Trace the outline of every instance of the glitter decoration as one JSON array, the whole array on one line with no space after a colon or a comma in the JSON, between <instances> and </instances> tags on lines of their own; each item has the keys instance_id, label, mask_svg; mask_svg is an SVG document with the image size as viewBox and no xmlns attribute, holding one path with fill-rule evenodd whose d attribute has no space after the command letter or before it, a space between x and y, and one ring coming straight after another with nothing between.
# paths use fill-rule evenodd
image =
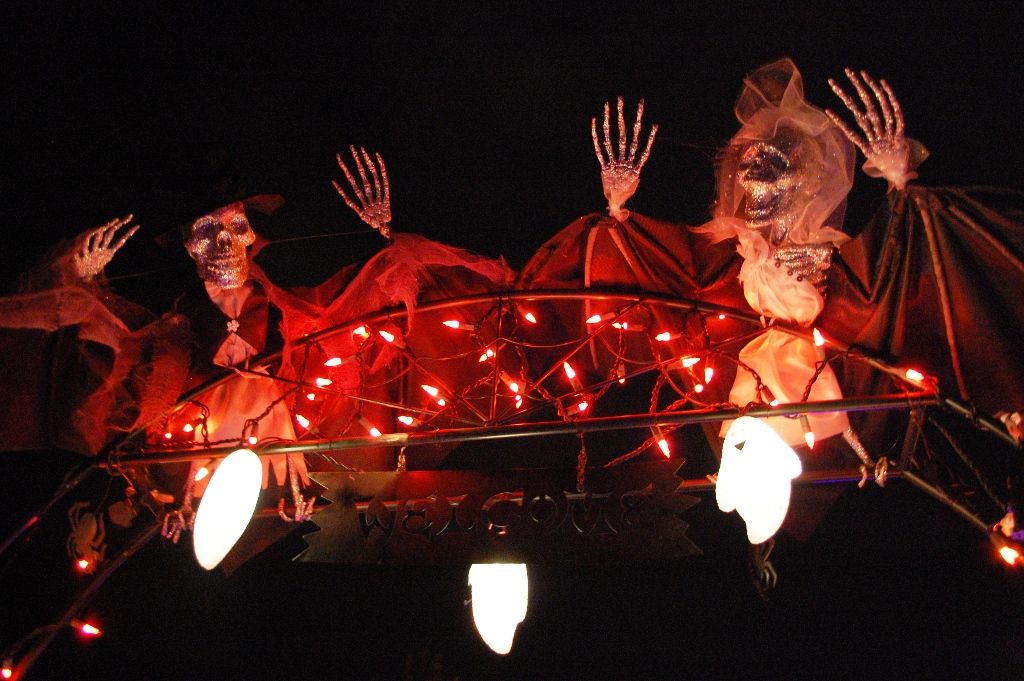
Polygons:
<instances>
[{"instance_id":1,"label":"glitter decoration","mask_svg":"<svg viewBox=\"0 0 1024 681\"><path fill-rule=\"evenodd\" d=\"M846 442L855 452L862 463L860 469L862 477L857 486L862 488L865 484L870 471L873 469L875 481L880 487L884 487L887 480L888 472L888 459L882 456L877 462L872 460L852 427L843 432L843 438Z\"/></svg>"},{"instance_id":2,"label":"glitter decoration","mask_svg":"<svg viewBox=\"0 0 1024 681\"><path fill-rule=\"evenodd\" d=\"M748 146L743 152L738 166L737 181L745 193L744 216L750 224L763 224L767 221L777 217L789 208L794 194L799 188L798 177L790 157L777 146L768 142L758 141Z\"/></svg>"},{"instance_id":3,"label":"glitter decoration","mask_svg":"<svg viewBox=\"0 0 1024 681\"><path fill-rule=\"evenodd\" d=\"M601 145L597 131L596 118L592 118L591 130L595 153L600 164L603 192L609 202L608 207L610 215L620 221L626 219L629 213L622 209L623 204L634 194L638 186L641 171L648 159L658 128L658 124L652 125L645 148L637 162L636 156L641 135L644 100L640 101L637 108L637 114L633 129L632 141L627 155L628 134L626 130L624 115L624 103L622 97L617 98L618 154L613 151L610 134L610 103L604 103L603 136L603 144L605 155L602 154Z\"/></svg>"},{"instance_id":4,"label":"glitter decoration","mask_svg":"<svg viewBox=\"0 0 1024 681\"><path fill-rule=\"evenodd\" d=\"M848 68L843 70L863 105L863 111L854 101L832 78L828 80L830 87L852 114L863 135L858 135L837 114L827 109L826 114L852 143L861 150L867 160L863 168L869 176L887 178L891 188L903 191L908 181L917 177L917 173L912 171L927 157L927 152L922 145L904 136L905 125L901 106L888 83L883 79L877 82L865 71L861 70L859 74Z\"/></svg>"},{"instance_id":5,"label":"glitter decoration","mask_svg":"<svg viewBox=\"0 0 1024 681\"><path fill-rule=\"evenodd\" d=\"M283 497L279 499L277 508L279 517L286 522L301 523L313 516L316 499L316 495L307 499L303 497L299 477L297 465L294 459L294 455L288 454L286 458L290 489L295 509L293 516L289 516L284 509L285 500Z\"/></svg>"},{"instance_id":6,"label":"glitter decoration","mask_svg":"<svg viewBox=\"0 0 1024 681\"><path fill-rule=\"evenodd\" d=\"M127 240L138 231L139 225L131 226L114 242L118 230L127 225L134 219L130 214L122 218L116 218L98 227L88 230L77 237L73 248L72 261L75 276L80 279L88 281L100 274L119 249L124 246Z\"/></svg>"},{"instance_id":7,"label":"glitter decoration","mask_svg":"<svg viewBox=\"0 0 1024 681\"><path fill-rule=\"evenodd\" d=\"M827 290L828 272L832 263L832 258L835 248L830 244L814 244L800 245L790 244L775 249L773 254L775 267L785 267L788 275L800 281L807 281L818 290L819 294L824 298Z\"/></svg>"},{"instance_id":8,"label":"glitter decoration","mask_svg":"<svg viewBox=\"0 0 1024 681\"><path fill-rule=\"evenodd\" d=\"M356 180L345 164L340 154L336 154L336 160L358 201L358 205L341 187L338 182L332 180L332 185L350 209L357 213L361 220L377 231L387 239L391 238L389 222L392 218L390 206L390 187L385 165L379 153L375 153L376 165L364 148L360 147L357 153L355 146L350 146L350 151L361 182L361 186ZM372 178L372 187L367 175L367 170Z\"/></svg>"},{"instance_id":9,"label":"glitter decoration","mask_svg":"<svg viewBox=\"0 0 1024 681\"><path fill-rule=\"evenodd\" d=\"M185 244L187 251L196 263L199 276L206 282L228 289L240 288L249 278L249 260L247 248L255 242L255 235L249 222L242 202L237 202L198 218L191 226Z\"/></svg>"}]
</instances>

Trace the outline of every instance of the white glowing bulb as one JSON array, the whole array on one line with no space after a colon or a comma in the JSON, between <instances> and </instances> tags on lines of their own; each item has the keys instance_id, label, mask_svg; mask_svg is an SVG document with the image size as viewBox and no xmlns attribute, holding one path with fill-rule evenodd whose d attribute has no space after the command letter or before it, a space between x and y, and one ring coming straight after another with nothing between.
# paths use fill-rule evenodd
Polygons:
<instances>
[{"instance_id":1,"label":"white glowing bulb","mask_svg":"<svg viewBox=\"0 0 1024 681\"><path fill-rule=\"evenodd\" d=\"M420 421L412 416L406 415L397 415L397 420L403 424L409 427L414 427L419 425Z\"/></svg>"},{"instance_id":2,"label":"white glowing bulb","mask_svg":"<svg viewBox=\"0 0 1024 681\"><path fill-rule=\"evenodd\" d=\"M1015 549L1009 546L1004 545L999 549L999 553L1002 559L1009 565L1014 565L1021 557L1019 552Z\"/></svg>"},{"instance_id":3,"label":"white glowing bulb","mask_svg":"<svg viewBox=\"0 0 1024 681\"><path fill-rule=\"evenodd\" d=\"M323 364L323 366L328 367L333 367L340 366L343 361L340 357L333 357L326 360Z\"/></svg>"},{"instance_id":4,"label":"white glowing bulb","mask_svg":"<svg viewBox=\"0 0 1024 681\"><path fill-rule=\"evenodd\" d=\"M496 654L504 655L510 652L518 625L524 620L527 612L529 590L526 564L492 564L473 564L469 571L468 581L471 588L472 612L474 623L481 638Z\"/></svg>"},{"instance_id":5,"label":"white glowing bulb","mask_svg":"<svg viewBox=\"0 0 1024 681\"><path fill-rule=\"evenodd\" d=\"M370 335L367 329L364 325L360 325L352 330L352 334L360 337L364 340L368 339Z\"/></svg>"},{"instance_id":6,"label":"white glowing bulb","mask_svg":"<svg viewBox=\"0 0 1024 681\"><path fill-rule=\"evenodd\" d=\"M681 358L681 364L683 368L690 368L694 366L700 362L700 358L693 356L690 356Z\"/></svg>"},{"instance_id":7,"label":"white glowing bulb","mask_svg":"<svg viewBox=\"0 0 1024 681\"><path fill-rule=\"evenodd\" d=\"M396 336L393 334L385 330L379 330L378 333L383 339L389 343L394 343Z\"/></svg>"},{"instance_id":8,"label":"white glowing bulb","mask_svg":"<svg viewBox=\"0 0 1024 681\"><path fill-rule=\"evenodd\" d=\"M194 475L193 480L195 482L199 482L205 478L209 475L209 469L205 466L203 466L198 469ZM249 440L255 440L255 437L250 437Z\"/></svg>"},{"instance_id":9,"label":"white glowing bulb","mask_svg":"<svg viewBox=\"0 0 1024 681\"><path fill-rule=\"evenodd\" d=\"M907 369L905 373L906 378L913 381L924 381L924 375L920 372L914 369Z\"/></svg>"},{"instance_id":10,"label":"white glowing bulb","mask_svg":"<svg viewBox=\"0 0 1024 681\"><path fill-rule=\"evenodd\" d=\"M697 383L699 384L695 384L694 388L694 392L697 393L702 393L704 390L704 385Z\"/></svg>"},{"instance_id":11,"label":"white glowing bulb","mask_svg":"<svg viewBox=\"0 0 1024 681\"><path fill-rule=\"evenodd\" d=\"M262 465L258 456L249 449L238 449L222 460L211 478L196 513L193 535L194 552L200 565L209 571L217 566L235 544L249 524L258 500L262 477Z\"/></svg>"},{"instance_id":12,"label":"white glowing bulb","mask_svg":"<svg viewBox=\"0 0 1024 681\"><path fill-rule=\"evenodd\" d=\"M724 320L726 319L726 315L724 314L719 314L718 317L719 320Z\"/></svg>"},{"instance_id":13,"label":"white glowing bulb","mask_svg":"<svg viewBox=\"0 0 1024 681\"><path fill-rule=\"evenodd\" d=\"M439 389L433 386L426 384L422 384L421 387L424 391L432 397L436 398L439 393Z\"/></svg>"},{"instance_id":14,"label":"white glowing bulb","mask_svg":"<svg viewBox=\"0 0 1024 681\"><path fill-rule=\"evenodd\" d=\"M586 324L596 324L602 322L602 315L596 314L586 319Z\"/></svg>"},{"instance_id":15,"label":"white glowing bulb","mask_svg":"<svg viewBox=\"0 0 1024 681\"><path fill-rule=\"evenodd\" d=\"M11 679L13 675L13 668L10 662L5 662L2 668L0 668L0 676L4 679Z\"/></svg>"},{"instance_id":16,"label":"white glowing bulb","mask_svg":"<svg viewBox=\"0 0 1024 681\"><path fill-rule=\"evenodd\" d=\"M449 328L458 329L460 328L460 322L457 320L447 320L442 323Z\"/></svg>"},{"instance_id":17,"label":"white glowing bulb","mask_svg":"<svg viewBox=\"0 0 1024 681\"><path fill-rule=\"evenodd\" d=\"M586 411L589 407L589 403L585 401L582 401L577 404L577 410L580 412Z\"/></svg>"},{"instance_id":18,"label":"white glowing bulb","mask_svg":"<svg viewBox=\"0 0 1024 681\"><path fill-rule=\"evenodd\" d=\"M704 379L706 385L711 382L715 373L713 367L707 366L704 371Z\"/></svg>"},{"instance_id":19,"label":"white glowing bulb","mask_svg":"<svg viewBox=\"0 0 1024 681\"><path fill-rule=\"evenodd\" d=\"M563 362L563 368L566 375L570 380L575 379L577 374L573 368L567 362Z\"/></svg>"},{"instance_id":20,"label":"white glowing bulb","mask_svg":"<svg viewBox=\"0 0 1024 681\"><path fill-rule=\"evenodd\" d=\"M812 329L813 341L816 346L821 347L825 345L825 338L817 328Z\"/></svg>"},{"instance_id":21,"label":"white glowing bulb","mask_svg":"<svg viewBox=\"0 0 1024 681\"><path fill-rule=\"evenodd\" d=\"M667 331L665 331L660 333L655 336L655 340L661 342L665 342L669 341L673 339L673 334Z\"/></svg>"},{"instance_id":22,"label":"white glowing bulb","mask_svg":"<svg viewBox=\"0 0 1024 681\"><path fill-rule=\"evenodd\" d=\"M514 401L515 407L515 408L519 408L523 405L523 400L522 395L516 393Z\"/></svg>"},{"instance_id":23,"label":"white glowing bulb","mask_svg":"<svg viewBox=\"0 0 1024 681\"><path fill-rule=\"evenodd\" d=\"M301 414L295 414L295 418L301 427L309 429L310 424L310 420Z\"/></svg>"},{"instance_id":24,"label":"white glowing bulb","mask_svg":"<svg viewBox=\"0 0 1024 681\"><path fill-rule=\"evenodd\" d=\"M739 417L729 426L723 445L721 465L717 478L716 495L719 508L725 512L738 511L746 524L748 540L753 544L763 543L773 536L782 524L788 510L791 491L791 480L803 472L800 459L789 445L763 421L750 417Z\"/></svg>"},{"instance_id":25,"label":"white glowing bulb","mask_svg":"<svg viewBox=\"0 0 1024 681\"><path fill-rule=\"evenodd\" d=\"M537 319L535 316L532 312L526 312L524 315L524 319L533 324L537 324Z\"/></svg>"},{"instance_id":26,"label":"white glowing bulb","mask_svg":"<svg viewBox=\"0 0 1024 681\"><path fill-rule=\"evenodd\" d=\"M334 382L330 379L321 377L317 377L315 380L315 384L319 387L325 387L329 386Z\"/></svg>"},{"instance_id":27,"label":"white glowing bulb","mask_svg":"<svg viewBox=\"0 0 1024 681\"><path fill-rule=\"evenodd\" d=\"M186 423L182 428L183 432L188 433L190 433L194 431L194 427L192 423Z\"/></svg>"},{"instance_id":28,"label":"white glowing bulb","mask_svg":"<svg viewBox=\"0 0 1024 681\"><path fill-rule=\"evenodd\" d=\"M316 394L311 392L306 394L306 399L309 401L315 401L316 399Z\"/></svg>"}]
</instances>

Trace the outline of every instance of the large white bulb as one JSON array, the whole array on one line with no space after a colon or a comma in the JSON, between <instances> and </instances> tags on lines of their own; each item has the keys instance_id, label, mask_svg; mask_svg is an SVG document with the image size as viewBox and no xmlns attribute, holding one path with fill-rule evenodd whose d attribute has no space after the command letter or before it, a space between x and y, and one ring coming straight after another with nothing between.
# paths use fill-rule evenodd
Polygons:
<instances>
[{"instance_id":1,"label":"large white bulb","mask_svg":"<svg viewBox=\"0 0 1024 681\"><path fill-rule=\"evenodd\" d=\"M238 449L222 460L211 478L196 514L193 535L194 550L198 563L208 571L217 566L238 540L251 520L259 496L262 479L262 465L258 456L249 449Z\"/></svg>"},{"instance_id":2,"label":"large white bulb","mask_svg":"<svg viewBox=\"0 0 1024 681\"><path fill-rule=\"evenodd\" d=\"M472 564L469 573L469 584L471 588L472 610L475 626L482 639L495 653L503 655L510 652L517 627L525 618L528 601L528 579L526 564L513 564L493 563L489 564Z\"/></svg>"},{"instance_id":3,"label":"large white bulb","mask_svg":"<svg viewBox=\"0 0 1024 681\"><path fill-rule=\"evenodd\" d=\"M803 472L800 459L775 431L761 420L750 417L741 417L733 421L725 436L720 469L717 477L716 496L719 508L726 513L736 509L746 524L748 539L753 544L763 543L772 537L780 527L788 510L791 491L791 480Z\"/></svg>"}]
</instances>

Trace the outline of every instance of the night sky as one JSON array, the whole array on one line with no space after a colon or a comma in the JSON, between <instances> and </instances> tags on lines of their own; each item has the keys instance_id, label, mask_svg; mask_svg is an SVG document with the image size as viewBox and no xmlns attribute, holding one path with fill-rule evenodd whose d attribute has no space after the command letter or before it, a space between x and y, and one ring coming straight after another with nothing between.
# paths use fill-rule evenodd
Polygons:
<instances>
[{"instance_id":1,"label":"night sky","mask_svg":"<svg viewBox=\"0 0 1024 681\"><path fill-rule=\"evenodd\" d=\"M919 171L923 184L1020 186L1024 105L1020 82L1024 9L1013 1L916 8L914 3L761 3L742 8L722 3L675 3L672 9L638 9L593 2L585 11L472 4L455 12L434 3L388 3L231 9L216 3L146 12L130 4L72 3L2 9L4 151L8 246L3 249L3 293L57 241L131 211L143 227L107 269L116 290L160 313L196 277L175 235L177 226L240 191L282 193L287 204L263 232L271 240L327 235L268 246L259 261L281 285L315 284L342 265L363 260L384 245L335 195L329 180L340 177L333 154L353 143L383 154L392 183L393 230L413 232L522 266L538 246L573 219L605 206L588 127L605 100L646 98L645 120L662 126L631 209L660 219L698 225L709 217L715 152L737 129L732 107L745 72L788 54L802 71L808 100L822 107L839 105L824 81L852 65L889 80L903 104L909 133L933 154ZM36 679L654 678L679 679L908 678L1017 679L1024 677L1024 577L1004 571L978 533L909 487L895 483L888 488L845 492L806 543L781 537L776 555L781 587L766 604L749 584L741 527L723 525L734 536L704 558L665 564L570 569L540 566L531 572L531 608L512 655L497 659L477 639L466 607L463 569L311 567L288 562L301 543L290 537L228 577L197 568L187 547L155 541L124 567L85 609L103 622L106 636L88 643L61 636L35 667ZM52 560L24 558L0 574L0 616L0 648L58 611L65 567L60 528ZM67 455L3 454L2 527L13 524L60 482ZM853 231L883 199L884 186L858 172L846 224Z\"/></svg>"}]
</instances>

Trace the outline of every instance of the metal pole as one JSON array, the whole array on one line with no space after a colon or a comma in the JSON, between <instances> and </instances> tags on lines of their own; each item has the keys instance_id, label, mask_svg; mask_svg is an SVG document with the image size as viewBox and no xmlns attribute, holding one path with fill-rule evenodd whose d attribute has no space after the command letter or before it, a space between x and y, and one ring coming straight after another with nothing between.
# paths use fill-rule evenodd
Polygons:
<instances>
[{"instance_id":1,"label":"metal pole","mask_svg":"<svg viewBox=\"0 0 1024 681\"><path fill-rule=\"evenodd\" d=\"M476 441L598 432L617 430L648 428L655 426L698 424L722 421L740 416L765 417L841 411L850 412L903 409L937 404L940 398L933 392L920 392L864 398L785 404L774 407L761 406L743 410L737 408L593 418L570 422L559 421L452 429L422 432L384 434L379 437L348 437L289 442L273 442L259 448L255 453L263 455L340 451L365 447L434 445ZM236 450L237 446L203 449L152 449L114 457L100 466L117 466L163 464L224 457Z\"/></svg>"}]
</instances>

